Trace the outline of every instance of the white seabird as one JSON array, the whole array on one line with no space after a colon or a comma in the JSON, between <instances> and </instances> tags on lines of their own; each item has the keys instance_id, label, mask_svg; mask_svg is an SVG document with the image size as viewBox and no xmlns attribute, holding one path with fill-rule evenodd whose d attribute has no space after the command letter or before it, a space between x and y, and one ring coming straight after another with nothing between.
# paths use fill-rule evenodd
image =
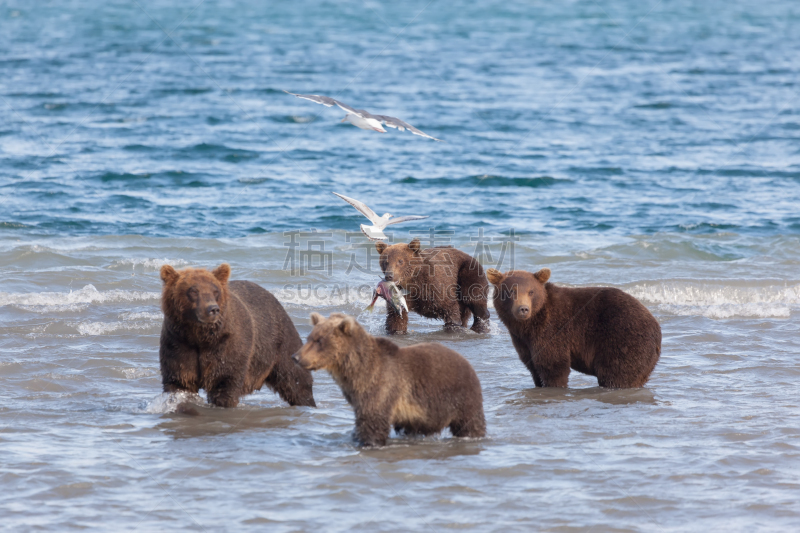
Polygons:
<instances>
[{"instance_id":1,"label":"white seabird","mask_svg":"<svg viewBox=\"0 0 800 533\"><path fill-rule=\"evenodd\" d=\"M344 200L355 208L372 222L373 226L360 225L361 230L368 239L373 240L384 240L388 238L384 235L383 230L387 226L413 220L425 219L429 216L410 216L394 217L391 214L387 213L380 217L367 206L363 203L359 201L334 192L333 194Z\"/></svg>"},{"instance_id":2,"label":"white seabird","mask_svg":"<svg viewBox=\"0 0 800 533\"><path fill-rule=\"evenodd\" d=\"M374 115L364 110L358 110L330 97L318 95L305 95L293 93L283 90L288 94L320 104L330 107L335 105L347 112L347 115L343 118L341 122L348 122L359 128L367 130L372 130L384 133L387 131L382 127L382 124L402 131L407 130L416 135L442 142L441 140L431 136L403 121L397 118L383 115Z\"/></svg>"}]
</instances>

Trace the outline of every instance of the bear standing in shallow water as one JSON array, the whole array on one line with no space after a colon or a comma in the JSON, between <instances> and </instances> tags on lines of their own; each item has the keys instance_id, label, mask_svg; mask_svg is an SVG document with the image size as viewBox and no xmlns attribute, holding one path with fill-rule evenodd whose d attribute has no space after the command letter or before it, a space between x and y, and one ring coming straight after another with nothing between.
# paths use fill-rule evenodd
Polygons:
<instances>
[{"instance_id":1,"label":"bear standing in shallow water","mask_svg":"<svg viewBox=\"0 0 800 533\"><path fill-rule=\"evenodd\" d=\"M514 346L520 358L529 370L537 387L567 387L570 368L597 377L600 386L611 388L643 387L659 359L661 349L661 329L656 319L638 300L617 288L566 288L547 283L551 270L543 269L535 273L512 271L503 274L494 269L488 269L488 278L495 288L494 303L496 312L508 329Z\"/></svg>"},{"instance_id":2,"label":"bear standing in shallow water","mask_svg":"<svg viewBox=\"0 0 800 533\"><path fill-rule=\"evenodd\" d=\"M196 393L201 388L207 392L208 402L221 407L236 407L241 396L252 393L266 384L291 405L315 406L311 373L291 361L291 355L303 345L291 320L277 299L262 287L247 281L229 281L230 266L223 264L212 271L188 268L178 271L168 265L163 266L160 273L164 284L162 292L162 309L164 314L159 355L164 392L187 391Z\"/></svg>"},{"instance_id":3,"label":"bear standing in shallow water","mask_svg":"<svg viewBox=\"0 0 800 533\"><path fill-rule=\"evenodd\" d=\"M364 445L385 445L392 427L410 434L434 435L448 426L455 437L484 437L485 424L480 383L470 363L456 352L436 343L424 343L401 348L387 339L370 336L351 316L335 313L327 320L317 313L312 313L311 317L314 327L305 345L293 357L302 367L311 370L327 369L355 411L357 440Z\"/></svg>"},{"instance_id":4,"label":"bear standing in shallow water","mask_svg":"<svg viewBox=\"0 0 800 533\"><path fill-rule=\"evenodd\" d=\"M391 281L407 292L406 299L409 311L414 311L427 318L444 319L446 328L467 327L471 316L475 315L471 329L480 333L489 332L488 285L483 268L477 260L465 253L452 247L435 247L420 251L420 239L414 239L408 244L397 244L390 246L381 242L376 243L376 248L380 255L380 265L387 281ZM390 333L406 333L408 324L408 313L399 314L387 305L386 329Z\"/></svg>"}]
</instances>

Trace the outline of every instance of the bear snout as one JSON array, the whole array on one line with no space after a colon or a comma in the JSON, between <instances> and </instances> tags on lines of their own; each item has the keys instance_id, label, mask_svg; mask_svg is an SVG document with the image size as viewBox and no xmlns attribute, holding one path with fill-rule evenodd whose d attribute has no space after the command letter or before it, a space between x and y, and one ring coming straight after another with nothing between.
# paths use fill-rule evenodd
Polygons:
<instances>
[{"instance_id":1,"label":"bear snout","mask_svg":"<svg viewBox=\"0 0 800 533\"><path fill-rule=\"evenodd\" d=\"M200 306L195 310L196 317L199 322L205 324L213 324L217 322L221 319L221 311L220 306L215 302L204 307Z\"/></svg>"},{"instance_id":2,"label":"bear snout","mask_svg":"<svg viewBox=\"0 0 800 533\"><path fill-rule=\"evenodd\" d=\"M529 317L530 315L530 307L526 305L521 305L517 307L515 311L515 315L520 319L525 319Z\"/></svg>"},{"instance_id":3,"label":"bear snout","mask_svg":"<svg viewBox=\"0 0 800 533\"><path fill-rule=\"evenodd\" d=\"M384 277L385 281L390 282L392 282L394 278L394 275L392 271L388 271L383 274L385 274Z\"/></svg>"},{"instance_id":4,"label":"bear snout","mask_svg":"<svg viewBox=\"0 0 800 533\"><path fill-rule=\"evenodd\" d=\"M310 361L308 359L304 359L302 355L302 348L301 351L294 353L291 357L292 360L301 367L307 370L312 371L320 369L314 360Z\"/></svg>"}]
</instances>

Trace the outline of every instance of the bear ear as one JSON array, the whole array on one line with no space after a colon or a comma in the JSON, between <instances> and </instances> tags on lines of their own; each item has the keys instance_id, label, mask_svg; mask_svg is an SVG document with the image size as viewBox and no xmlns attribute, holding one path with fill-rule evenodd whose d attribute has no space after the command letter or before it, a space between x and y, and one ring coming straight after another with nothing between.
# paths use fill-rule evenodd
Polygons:
<instances>
[{"instance_id":1,"label":"bear ear","mask_svg":"<svg viewBox=\"0 0 800 533\"><path fill-rule=\"evenodd\" d=\"M356 321L350 316L346 316L339 325L339 329L346 335L350 336L354 333L356 325Z\"/></svg>"},{"instance_id":2,"label":"bear ear","mask_svg":"<svg viewBox=\"0 0 800 533\"><path fill-rule=\"evenodd\" d=\"M312 324L312 325L317 326L320 322L324 321L324 317L318 313L314 312L312 312L310 316Z\"/></svg>"},{"instance_id":3,"label":"bear ear","mask_svg":"<svg viewBox=\"0 0 800 533\"><path fill-rule=\"evenodd\" d=\"M544 268L532 275L540 282L542 283L546 283L549 279L551 275L551 270L547 268Z\"/></svg>"},{"instance_id":4,"label":"bear ear","mask_svg":"<svg viewBox=\"0 0 800 533\"><path fill-rule=\"evenodd\" d=\"M378 241L379 242L376 242L375 246L379 254L382 254L384 250L385 250L389 247L386 243Z\"/></svg>"},{"instance_id":5,"label":"bear ear","mask_svg":"<svg viewBox=\"0 0 800 533\"><path fill-rule=\"evenodd\" d=\"M160 270L160 276L162 280L166 284L170 284L177 280L179 276L179 274L172 266L168 265L163 265Z\"/></svg>"},{"instance_id":6,"label":"bear ear","mask_svg":"<svg viewBox=\"0 0 800 533\"><path fill-rule=\"evenodd\" d=\"M499 271L495 269L491 268L486 271L487 279L494 285L499 285L502 281L505 276Z\"/></svg>"},{"instance_id":7,"label":"bear ear","mask_svg":"<svg viewBox=\"0 0 800 533\"><path fill-rule=\"evenodd\" d=\"M229 278L231 270L229 264L224 263L212 271L212 275L221 283L226 284Z\"/></svg>"},{"instance_id":8,"label":"bear ear","mask_svg":"<svg viewBox=\"0 0 800 533\"><path fill-rule=\"evenodd\" d=\"M408 246L415 254L420 252L420 242L419 238L415 238L410 242Z\"/></svg>"}]
</instances>

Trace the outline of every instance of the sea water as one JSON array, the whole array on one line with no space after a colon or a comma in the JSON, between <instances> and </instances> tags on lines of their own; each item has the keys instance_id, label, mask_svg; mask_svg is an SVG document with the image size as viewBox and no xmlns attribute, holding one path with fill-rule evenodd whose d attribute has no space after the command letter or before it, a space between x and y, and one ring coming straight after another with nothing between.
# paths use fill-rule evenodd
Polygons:
<instances>
[{"instance_id":1,"label":"sea water","mask_svg":"<svg viewBox=\"0 0 800 533\"><path fill-rule=\"evenodd\" d=\"M136 0L135 2L0 3L0 465L2 525L12 530L269 531L791 531L800 525L800 327L800 62L800 10L795 2L462 2L342 3ZM441 342L467 357L482 382L488 433L483 440L393 437L385 448L361 450L352 443L353 413L325 372L314 373L317 409L288 407L266 388L229 410L208 406L203 395L161 395L158 359L161 265L208 267L230 262L233 278L256 281L279 297L305 339L310 312L354 314L372 334L381 335L385 305L364 314L380 272L375 251L357 229L366 220L330 192L362 199L380 214L430 215L429 220L390 227L392 241L455 246L502 270L550 268L558 285L618 287L643 301L663 326L663 355L645 389L599 389L595 379L573 372L568 389L536 389L493 311L491 334L442 332L441 323L411 315L410 332L397 343ZM288 96L283 90L332 96L357 108L399 117L445 143L393 130L383 135L339 123L345 112ZM180 402L195 403L200 417L175 413Z\"/></svg>"}]
</instances>

